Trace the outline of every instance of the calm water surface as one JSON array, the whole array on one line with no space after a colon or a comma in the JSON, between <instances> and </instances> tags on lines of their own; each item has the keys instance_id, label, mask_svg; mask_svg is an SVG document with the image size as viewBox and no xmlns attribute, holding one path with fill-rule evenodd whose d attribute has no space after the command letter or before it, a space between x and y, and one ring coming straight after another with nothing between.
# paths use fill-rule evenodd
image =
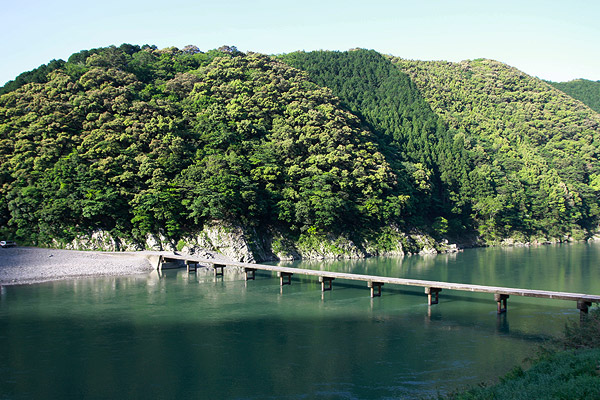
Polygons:
<instances>
[{"instance_id":1,"label":"calm water surface","mask_svg":"<svg viewBox=\"0 0 600 400\"><path fill-rule=\"evenodd\" d=\"M243 274L228 271L223 280L206 273L191 274L182 270L136 277L82 279L26 286L2 287L0 297L0 399L44 398L101 398L294 399L363 399L424 398L501 376L534 352L544 340L561 332L566 321L579 319L575 302L510 297L508 315L497 316L493 295L447 291L441 293L440 304L429 307L422 289L385 285L382 298L371 299L365 283L335 280L333 291L322 294L316 278L294 277L292 285L281 288L275 275L257 272L257 281L244 282ZM600 244L575 244L529 248L473 249L454 255L375 259L356 261L293 263L298 267L456 282L600 294L599 274Z\"/></svg>"}]
</instances>

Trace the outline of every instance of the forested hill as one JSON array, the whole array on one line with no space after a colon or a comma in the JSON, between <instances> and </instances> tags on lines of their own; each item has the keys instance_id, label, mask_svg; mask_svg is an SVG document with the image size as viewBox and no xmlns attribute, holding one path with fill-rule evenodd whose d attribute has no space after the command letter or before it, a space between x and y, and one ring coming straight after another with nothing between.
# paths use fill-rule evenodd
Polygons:
<instances>
[{"instance_id":1,"label":"forested hill","mask_svg":"<svg viewBox=\"0 0 600 400\"><path fill-rule=\"evenodd\" d=\"M302 72L262 54L243 54L230 47L204 54L195 48L161 50L124 46L75 54L63 67L50 72L45 83L29 83L0 97L0 224L23 240L46 244L52 239L67 241L83 232L101 229L118 236L143 240L147 234L160 232L175 241L184 234L201 228L204 223L215 219L252 226L276 225L296 234L304 232L345 232L402 220L409 206L411 182L403 176L397 176L379 150L372 133L364 129L354 115L342 109L330 91L308 81Z\"/></svg>"},{"instance_id":2,"label":"forested hill","mask_svg":"<svg viewBox=\"0 0 600 400\"><path fill-rule=\"evenodd\" d=\"M499 63L483 60L458 64L417 62L387 57L371 51L295 53L275 57L238 51L234 46L203 52L191 45L183 49L126 45L83 51L25 74L3 87L0 99L0 234L12 234L24 242L46 244L55 239L63 243L96 230L143 243L148 234L162 234L174 243L214 220L252 227L272 227L293 240L327 233L360 239L394 226L406 231L418 228L438 236L478 232L484 240L583 237L598 226L600 182L598 159L600 116L545 83Z\"/></svg>"},{"instance_id":3,"label":"forested hill","mask_svg":"<svg viewBox=\"0 0 600 400\"><path fill-rule=\"evenodd\" d=\"M488 60L479 60L460 64L411 61L385 57L372 51L359 50L347 52L300 52L282 56L292 65L306 70L315 82L331 88L349 109L361 116L385 145L384 152L390 160L401 160L406 172L421 171L421 175L430 177L428 184L429 191L416 194L426 214L436 216L436 225L448 224L451 231L461 227L475 227L486 241L495 241L504 237L514 237L525 240L533 235L560 237L567 235L581 236L581 226L593 230L598 217L598 192L600 180L598 158L599 116L541 81L500 63Z\"/></svg>"},{"instance_id":4,"label":"forested hill","mask_svg":"<svg viewBox=\"0 0 600 400\"><path fill-rule=\"evenodd\" d=\"M462 142L454 139L455 132L448 130L441 117L434 113L410 77L392 64L389 59L374 51L357 49L347 52L319 51L307 53L298 52L280 56L281 59L293 66L307 71L314 82L332 89L333 93L341 99L344 106L360 117L363 122L376 136L381 150L398 175L409 175L416 184L411 193L414 205L414 211L408 222L419 226L434 223L436 228L446 233L447 229L459 233L472 226L470 206L459 196L461 186L472 166Z\"/></svg>"},{"instance_id":5,"label":"forested hill","mask_svg":"<svg viewBox=\"0 0 600 400\"><path fill-rule=\"evenodd\" d=\"M546 232L552 236L559 236L582 227L592 229L597 223L599 213L600 169L599 155L600 135L600 115L546 83L499 62L483 59L458 63L409 61L394 57L393 64L410 75L433 109L464 142L474 166L469 173L470 188L463 195L471 199L474 219L482 236L506 235L513 231L525 233L534 232Z\"/></svg>"},{"instance_id":6,"label":"forested hill","mask_svg":"<svg viewBox=\"0 0 600 400\"><path fill-rule=\"evenodd\" d=\"M595 111L600 113L600 81L594 81L583 79L579 79L567 82L547 82L551 85L572 97L581 101Z\"/></svg>"}]
</instances>

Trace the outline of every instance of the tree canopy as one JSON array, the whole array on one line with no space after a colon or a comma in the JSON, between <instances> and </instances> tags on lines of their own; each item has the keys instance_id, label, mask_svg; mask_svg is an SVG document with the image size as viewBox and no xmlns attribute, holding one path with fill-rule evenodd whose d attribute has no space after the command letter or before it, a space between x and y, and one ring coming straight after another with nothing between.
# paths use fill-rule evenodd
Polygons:
<instances>
[{"instance_id":1,"label":"tree canopy","mask_svg":"<svg viewBox=\"0 0 600 400\"><path fill-rule=\"evenodd\" d=\"M407 61L360 49L347 52L301 52L272 57L255 53L244 54L231 45L204 52L192 45L182 49L124 44L80 52L21 75L0 89L0 229L26 242L47 244L54 240L64 242L95 230L106 230L116 236L141 241L149 234L160 233L175 241L214 219L249 226L273 226L295 235L310 232L351 234L380 229L392 225L407 229L418 227L440 235L476 232L488 242L510 237L551 236L581 236L597 227L599 215L600 173L598 158L600 115L547 84L495 61L481 60L459 63Z\"/></svg>"},{"instance_id":2,"label":"tree canopy","mask_svg":"<svg viewBox=\"0 0 600 400\"><path fill-rule=\"evenodd\" d=\"M494 239L519 234L557 237L578 236L580 228L593 229L597 227L599 212L599 173L600 115L542 81L496 61L482 59L458 63L410 61L394 58L394 64L410 75L431 106L456 133L455 138L463 143L474 163L468 179L462 187L460 196L471 203L472 217L481 235L489 239Z\"/></svg>"},{"instance_id":3,"label":"tree canopy","mask_svg":"<svg viewBox=\"0 0 600 400\"><path fill-rule=\"evenodd\" d=\"M192 49L142 49L124 46L74 54L64 66L47 74L47 82L29 83L0 97L1 218L21 239L45 243L53 239L68 240L82 232L99 229L142 240L146 234L160 232L172 238L201 227L208 220L217 219L250 225L279 224L294 232L312 230L336 232L382 223L402 216L408 198L399 191L396 175L380 152L372 133L364 129L356 117L342 108L329 90L310 82L302 72L262 54L243 54L231 47L205 53Z\"/></svg>"}]
</instances>

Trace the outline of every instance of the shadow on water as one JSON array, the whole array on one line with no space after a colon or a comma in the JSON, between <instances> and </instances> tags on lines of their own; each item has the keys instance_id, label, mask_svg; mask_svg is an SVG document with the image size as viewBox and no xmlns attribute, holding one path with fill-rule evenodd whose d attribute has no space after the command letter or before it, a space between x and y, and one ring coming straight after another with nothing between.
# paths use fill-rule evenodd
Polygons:
<instances>
[{"instance_id":1,"label":"shadow on water","mask_svg":"<svg viewBox=\"0 0 600 400\"><path fill-rule=\"evenodd\" d=\"M454 302L479 304L488 308L487 314L494 312L497 316L497 332L506 334L510 333L513 337L537 343L549 340L554 336L543 334L531 334L526 332L510 331L508 322L510 313L496 314L496 303L492 294L470 293L448 290L440 293L440 304L428 306L424 289L419 287L406 287L395 285L389 285L382 288L383 297L396 296L410 296L419 302L420 307L426 306L428 318L432 320L441 319L441 313L437 313L435 309L443 309L444 305ZM333 297L333 293L341 290L352 289L354 294L358 298L362 298L369 292L366 283L340 280L336 280L331 291L321 292L321 299L325 302L325 296ZM217 284L226 282L222 276L214 277L210 269L202 272L200 279L194 274L187 274L187 279L201 283L208 280ZM314 290L320 291L320 284L316 278L300 275L292 278L292 284L311 285ZM537 299L527 299L517 296L512 296L509 301L509 308L529 307ZM256 272L256 280L248 281L246 285L262 280L275 284L278 278L272 272ZM182 279L186 279L186 274L172 270L167 272L160 279ZM229 280L243 280L243 274L229 274ZM543 302L551 310L558 312L564 308L556 308L554 304ZM280 294L284 296L287 285L280 288ZM565 302L572 305L574 315L576 304L572 302ZM377 298L371 301L386 301ZM463 327L473 327L469 323ZM460 320L455 322L460 324Z\"/></svg>"},{"instance_id":2,"label":"shadow on water","mask_svg":"<svg viewBox=\"0 0 600 400\"><path fill-rule=\"evenodd\" d=\"M1 339L12 346L2 346L0 363L2 395L12 398L26 397L43 398L49 392L56 398L172 398L176 397L229 398L294 398L307 396L311 398L403 398L444 390L450 382L454 386L470 383L472 377L464 377L459 364L484 367L490 354L511 352L511 343L494 343L494 348L475 339L480 336L496 336L496 332L441 320L437 327L435 318L388 318L381 316L362 318L293 319L269 318L214 322L174 322L154 324L150 321L140 323L96 317L87 318L52 318L36 319L16 317L0 321ZM468 358L453 343L469 341ZM511 334L512 343L533 338ZM509 326L504 317L501 330Z\"/></svg>"},{"instance_id":3,"label":"shadow on water","mask_svg":"<svg viewBox=\"0 0 600 400\"><path fill-rule=\"evenodd\" d=\"M423 289L386 285L380 298L371 299L365 283L335 280L333 291L322 293L317 279L294 276L292 285L281 288L275 275L260 273L255 281L245 282L242 275L231 270L216 280L209 269L192 274L179 270L146 276L88 279L2 288L0 298L0 398L65 398L139 398L294 399L303 398L338 399L423 398L502 376L516 364L535 353L537 344L560 332L566 321L579 318L574 304L551 300L510 297L507 314L497 315L494 299L486 294L443 291L438 305L428 306ZM335 268L350 272L446 281L581 292L594 291L590 276L598 275L599 246L554 247L508 251L482 249L448 257L366 260L349 264L324 264L323 268Z\"/></svg>"}]
</instances>

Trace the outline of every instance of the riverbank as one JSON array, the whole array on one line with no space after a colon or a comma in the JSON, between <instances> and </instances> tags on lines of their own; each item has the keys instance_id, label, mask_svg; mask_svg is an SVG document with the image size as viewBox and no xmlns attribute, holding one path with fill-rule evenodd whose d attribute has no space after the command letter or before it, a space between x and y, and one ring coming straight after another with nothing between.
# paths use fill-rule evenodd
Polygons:
<instances>
[{"instance_id":1,"label":"riverbank","mask_svg":"<svg viewBox=\"0 0 600 400\"><path fill-rule=\"evenodd\" d=\"M596 306L581 324L576 321L567 325L563 336L552 341L549 347L540 348L540 356L530 361L532 365L526 369L519 365L515 367L496 384L490 386L480 385L463 392L458 392L437 398L441 400L476 400L499 399L509 400L532 399L554 399L577 400L600 399L600 309Z\"/></svg>"},{"instance_id":2,"label":"riverbank","mask_svg":"<svg viewBox=\"0 0 600 400\"><path fill-rule=\"evenodd\" d=\"M524 370L521 366L516 367L501 379L498 384L488 387L475 387L465 392L452 394L444 397L440 397L439 400L477 400L498 399L509 400L532 399L546 399L583 400L600 398L600 349L571 350L547 355L533 364L530 369Z\"/></svg>"},{"instance_id":3,"label":"riverbank","mask_svg":"<svg viewBox=\"0 0 600 400\"><path fill-rule=\"evenodd\" d=\"M0 285L6 286L11 285L40 283L50 281L99 276L117 276L150 273L156 266L157 255L174 254L170 251L139 251L123 252L85 251L28 247L0 248ZM228 257L209 251L204 251L198 254L206 258L226 261Z\"/></svg>"},{"instance_id":4,"label":"riverbank","mask_svg":"<svg viewBox=\"0 0 600 400\"><path fill-rule=\"evenodd\" d=\"M113 236L108 232L100 230L81 235L67 243L55 241L48 245L55 248L84 251L127 252L154 251L173 251L196 255L208 253L235 261L242 262L289 261L297 260L358 259L380 256L430 255L435 254L455 253L467 248L498 246L505 247L522 247L575 242L584 240L591 241L600 240L599 234L577 240L573 237L553 238L540 237L525 239L506 238L492 243L485 242L474 234L468 234L458 237L436 237L421 231L413 229L406 232L395 226L389 226L374 232L355 233L351 235L337 235L312 232L305 232L296 237L287 232L280 232L274 228L260 229L222 223L206 224L201 231L182 237L178 240L168 238L160 234L148 234L144 240L140 242Z\"/></svg>"},{"instance_id":5,"label":"riverbank","mask_svg":"<svg viewBox=\"0 0 600 400\"><path fill-rule=\"evenodd\" d=\"M153 268L146 252L132 252L114 253L94 251L81 251L35 248L30 247L0 248L0 285L30 284L56 280L96 276L109 276L138 274L150 272Z\"/></svg>"},{"instance_id":6,"label":"riverbank","mask_svg":"<svg viewBox=\"0 0 600 400\"><path fill-rule=\"evenodd\" d=\"M177 253L192 254L209 259L228 261L257 262L249 246L238 246L243 235L231 232L226 241L221 238L222 246L215 246L213 242L205 241L204 246L183 246L179 252L177 248L142 250L120 251L111 249L95 248L81 250L74 248L66 249L30 247L24 246L0 249L0 285L30 284L56 280L96 276L112 276L148 273L156 267L156 256ZM409 252L405 253L400 245L399 250L372 254L358 254L347 249L338 249L339 253L327 253L322 249L313 255L309 250L304 256L292 257L264 257L264 252L258 260L291 260L299 258L324 260L325 259L364 258L371 256L398 256L414 254L428 254L451 253L459 251L456 245L450 245L442 241L440 249L436 250L431 241L422 241L423 251L413 253ZM528 247L538 243L503 243L498 247ZM598 241L598 235L588 241ZM464 247L478 247L476 246L459 246ZM326 247L321 242L321 247Z\"/></svg>"}]
</instances>

